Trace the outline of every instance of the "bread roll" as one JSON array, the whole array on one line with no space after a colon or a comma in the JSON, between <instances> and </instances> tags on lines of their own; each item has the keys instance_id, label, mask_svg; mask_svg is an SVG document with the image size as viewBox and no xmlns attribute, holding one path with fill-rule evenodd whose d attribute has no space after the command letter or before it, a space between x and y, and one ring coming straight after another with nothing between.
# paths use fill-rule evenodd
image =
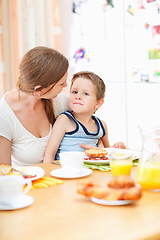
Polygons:
<instances>
[{"instance_id":1,"label":"bread roll","mask_svg":"<svg viewBox=\"0 0 160 240\"><path fill-rule=\"evenodd\" d=\"M11 173L12 169L13 168L9 165L5 164L0 164L0 173L1 177L3 175L9 175Z\"/></svg>"},{"instance_id":2,"label":"bread roll","mask_svg":"<svg viewBox=\"0 0 160 240\"><path fill-rule=\"evenodd\" d=\"M103 149L97 149L99 148L95 149L84 150L84 153L89 157L99 158L102 157L106 156L108 153L107 151Z\"/></svg>"}]
</instances>

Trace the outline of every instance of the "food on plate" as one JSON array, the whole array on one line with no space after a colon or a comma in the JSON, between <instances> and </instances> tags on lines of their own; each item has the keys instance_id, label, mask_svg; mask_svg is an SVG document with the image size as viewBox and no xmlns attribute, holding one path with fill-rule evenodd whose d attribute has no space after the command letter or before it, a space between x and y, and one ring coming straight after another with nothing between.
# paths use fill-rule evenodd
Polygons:
<instances>
[{"instance_id":1,"label":"food on plate","mask_svg":"<svg viewBox=\"0 0 160 240\"><path fill-rule=\"evenodd\" d=\"M16 176L19 175L23 175L18 172L12 170L14 169L9 165L5 164L4 164L0 164L0 173L1 177L3 175L12 175Z\"/></svg>"},{"instance_id":2,"label":"food on plate","mask_svg":"<svg viewBox=\"0 0 160 240\"><path fill-rule=\"evenodd\" d=\"M99 148L95 149L84 150L84 152L88 157L92 157L97 158L105 157L108 153L107 151L103 149L97 149Z\"/></svg>"},{"instance_id":3,"label":"food on plate","mask_svg":"<svg viewBox=\"0 0 160 240\"><path fill-rule=\"evenodd\" d=\"M0 173L1 177L3 175L10 175L11 171L12 171L12 167L10 165L4 164L0 164Z\"/></svg>"},{"instance_id":4,"label":"food on plate","mask_svg":"<svg viewBox=\"0 0 160 240\"><path fill-rule=\"evenodd\" d=\"M108 189L105 187L103 187L91 181L87 182L79 182L77 186L77 192L87 197L91 197L93 196L100 199L104 199L109 193L109 189Z\"/></svg>"},{"instance_id":5,"label":"food on plate","mask_svg":"<svg viewBox=\"0 0 160 240\"><path fill-rule=\"evenodd\" d=\"M22 176L26 179L30 178L28 179L33 178L37 177L37 175L35 174L26 175L28 174Z\"/></svg>"},{"instance_id":6,"label":"food on plate","mask_svg":"<svg viewBox=\"0 0 160 240\"><path fill-rule=\"evenodd\" d=\"M126 175L119 175L119 177L115 177L110 180L108 184L108 187L117 189L118 187L118 189L121 188L128 188L135 187L135 183L133 179L130 177Z\"/></svg>"},{"instance_id":7,"label":"food on plate","mask_svg":"<svg viewBox=\"0 0 160 240\"><path fill-rule=\"evenodd\" d=\"M85 160L89 161L87 160L92 161L96 161L109 160L108 157L95 158L93 157L87 157L83 159Z\"/></svg>"},{"instance_id":8,"label":"food on plate","mask_svg":"<svg viewBox=\"0 0 160 240\"><path fill-rule=\"evenodd\" d=\"M41 177L40 179L36 180L35 179L32 183L32 185L31 189L41 188L45 188L49 186L51 186L63 183L63 181L58 179L47 177Z\"/></svg>"},{"instance_id":9,"label":"food on plate","mask_svg":"<svg viewBox=\"0 0 160 240\"><path fill-rule=\"evenodd\" d=\"M8 175L17 176L21 175L25 178L33 178L37 176L36 174L29 174L31 173L26 171L28 170L24 169L23 168L23 172L21 169L21 171L14 169L9 165L5 164L0 164L0 173L1 177L3 175Z\"/></svg>"},{"instance_id":10,"label":"food on plate","mask_svg":"<svg viewBox=\"0 0 160 240\"><path fill-rule=\"evenodd\" d=\"M17 169L12 169L14 173L15 172L20 173L23 177L27 179L28 178L34 178L38 176L34 173L31 173L30 167L26 168L28 167L24 168L26 167L21 167Z\"/></svg>"},{"instance_id":11,"label":"food on plate","mask_svg":"<svg viewBox=\"0 0 160 240\"><path fill-rule=\"evenodd\" d=\"M91 181L87 182L79 182L77 186L77 192L87 197L94 197L99 199L108 200L138 200L140 199L142 195L142 191L141 188L135 186L135 182L128 176L126 179L126 176L118 176L119 177L115 177L108 182L107 186L103 186L98 184ZM122 184L123 182L123 186Z\"/></svg>"},{"instance_id":12,"label":"food on plate","mask_svg":"<svg viewBox=\"0 0 160 240\"><path fill-rule=\"evenodd\" d=\"M10 174L8 175L17 176L21 176L22 174L18 172L12 170Z\"/></svg>"}]
</instances>

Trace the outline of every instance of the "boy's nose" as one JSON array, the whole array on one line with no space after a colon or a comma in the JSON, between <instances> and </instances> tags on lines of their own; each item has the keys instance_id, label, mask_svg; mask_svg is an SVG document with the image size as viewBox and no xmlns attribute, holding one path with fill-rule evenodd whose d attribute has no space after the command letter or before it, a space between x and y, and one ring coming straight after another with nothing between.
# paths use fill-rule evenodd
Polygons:
<instances>
[{"instance_id":1,"label":"boy's nose","mask_svg":"<svg viewBox=\"0 0 160 240\"><path fill-rule=\"evenodd\" d=\"M77 99L81 99L81 98L80 94L77 94L76 98L77 96Z\"/></svg>"}]
</instances>

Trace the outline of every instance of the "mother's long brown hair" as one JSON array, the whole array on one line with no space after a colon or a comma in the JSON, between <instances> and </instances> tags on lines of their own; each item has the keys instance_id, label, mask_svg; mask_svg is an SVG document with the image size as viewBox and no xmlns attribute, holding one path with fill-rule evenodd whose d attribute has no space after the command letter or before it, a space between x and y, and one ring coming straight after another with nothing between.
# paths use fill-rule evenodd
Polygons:
<instances>
[{"instance_id":1,"label":"mother's long brown hair","mask_svg":"<svg viewBox=\"0 0 160 240\"><path fill-rule=\"evenodd\" d=\"M23 92L30 93L36 92L35 87L39 85L41 86L38 90L38 91L48 87L52 84L55 83L55 84L64 76L67 71L69 64L67 58L57 51L51 48L40 46L32 49L26 53L22 59L21 63L19 67L20 71L20 75L17 84L18 88ZM54 111L52 101L51 99L42 99L47 116L50 123L53 124L55 120Z\"/></svg>"}]
</instances>

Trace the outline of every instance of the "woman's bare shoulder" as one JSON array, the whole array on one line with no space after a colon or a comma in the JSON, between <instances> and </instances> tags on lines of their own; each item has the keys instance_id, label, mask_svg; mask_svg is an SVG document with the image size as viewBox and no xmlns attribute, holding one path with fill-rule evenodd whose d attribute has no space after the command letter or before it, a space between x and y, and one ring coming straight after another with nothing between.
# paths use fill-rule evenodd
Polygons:
<instances>
[{"instance_id":1,"label":"woman's bare shoulder","mask_svg":"<svg viewBox=\"0 0 160 240\"><path fill-rule=\"evenodd\" d=\"M56 118L60 113L61 113L65 111L69 110L68 102L68 98L67 94L63 93L59 93L57 97L53 99L54 110Z\"/></svg>"},{"instance_id":2,"label":"woman's bare shoulder","mask_svg":"<svg viewBox=\"0 0 160 240\"><path fill-rule=\"evenodd\" d=\"M6 102L11 106L12 109L18 102L19 104L19 93L17 89L15 88L9 91L5 94L5 98Z\"/></svg>"}]
</instances>

